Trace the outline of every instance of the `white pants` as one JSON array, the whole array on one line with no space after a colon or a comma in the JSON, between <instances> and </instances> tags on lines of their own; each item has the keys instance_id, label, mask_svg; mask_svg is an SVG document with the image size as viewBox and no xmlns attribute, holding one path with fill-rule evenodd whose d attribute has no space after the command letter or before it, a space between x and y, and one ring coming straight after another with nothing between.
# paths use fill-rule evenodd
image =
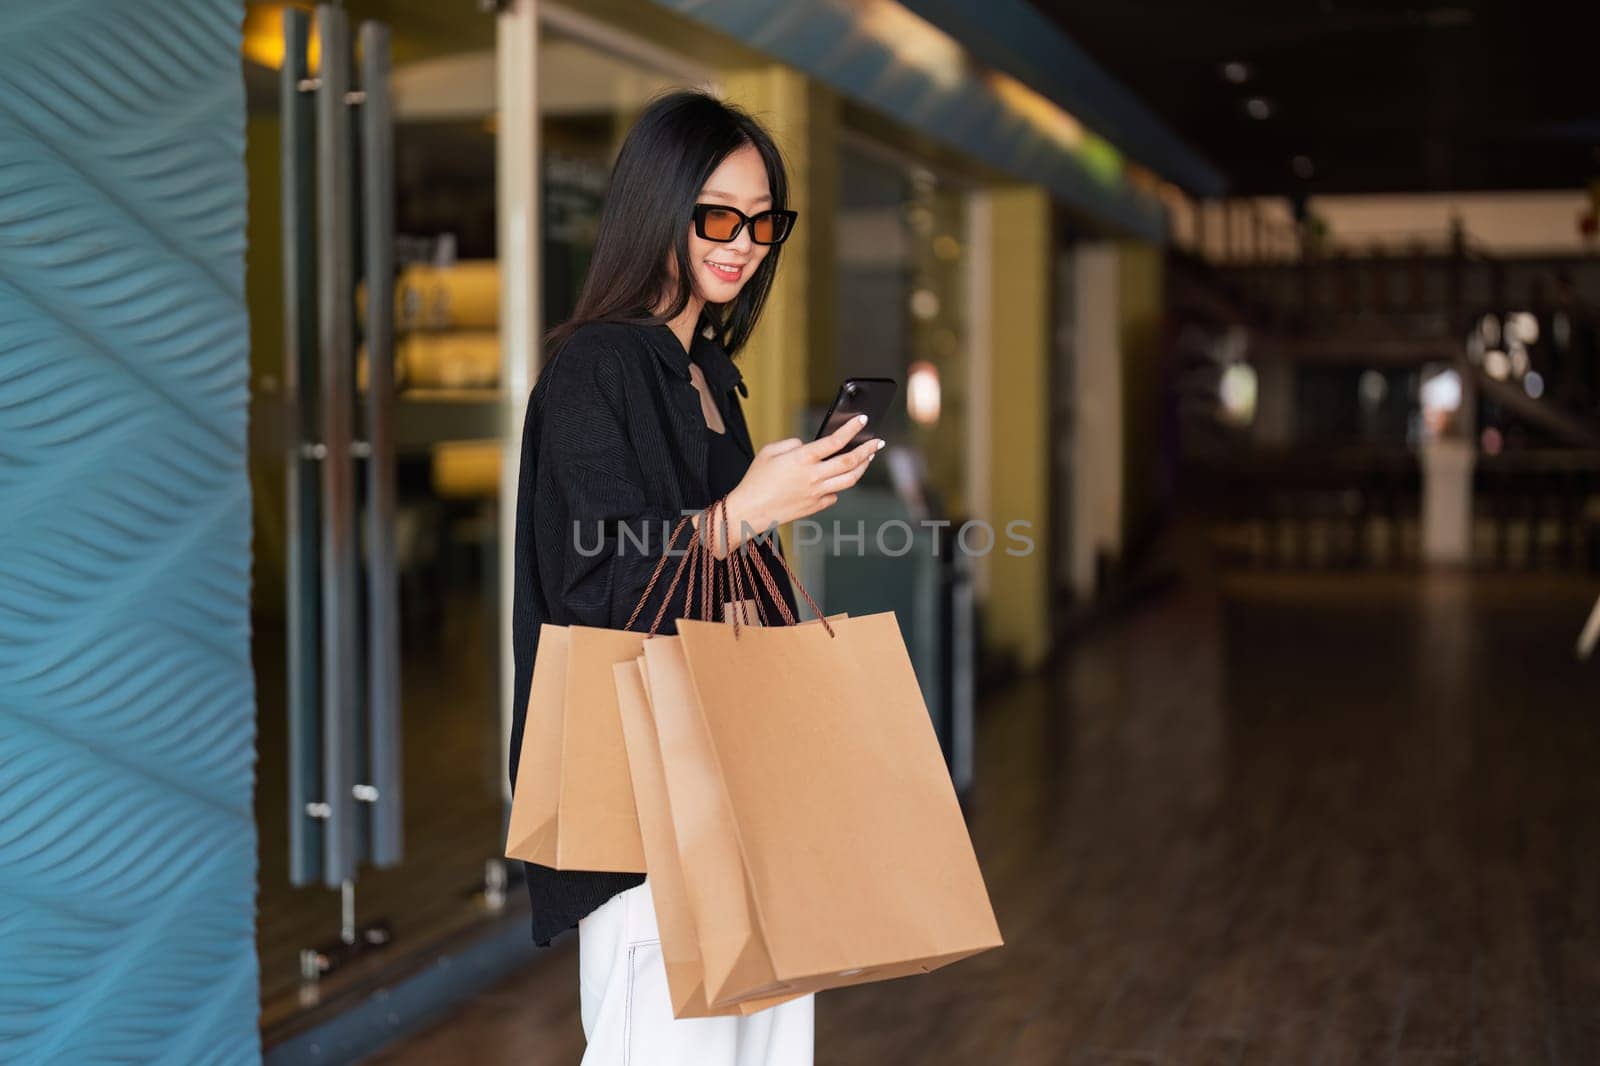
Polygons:
<instances>
[{"instance_id":1,"label":"white pants","mask_svg":"<svg viewBox=\"0 0 1600 1066\"><path fill-rule=\"evenodd\" d=\"M748 1016L683 1019L673 1017L649 881L613 898L579 922L579 960L582 1024L588 1042L581 1066L812 1066L814 997L808 995Z\"/></svg>"}]
</instances>

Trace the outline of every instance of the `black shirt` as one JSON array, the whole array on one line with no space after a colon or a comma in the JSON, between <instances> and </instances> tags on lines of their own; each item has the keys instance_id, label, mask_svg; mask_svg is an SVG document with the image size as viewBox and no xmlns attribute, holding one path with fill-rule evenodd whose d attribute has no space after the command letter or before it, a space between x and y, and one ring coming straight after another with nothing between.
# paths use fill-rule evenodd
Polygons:
<instances>
[{"instance_id":1,"label":"black shirt","mask_svg":"<svg viewBox=\"0 0 1600 1066\"><path fill-rule=\"evenodd\" d=\"M674 528L686 510L705 508L741 478L754 454L738 396L746 392L740 372L718 342L697 332L689 352L666 325L598 323L582 326L544 366L533 389L524 423L517 495L513 606L514 695L509 775L514 789L539 628L545 622L624 629ZM535 941L542 945L618 893L642 883L643 875L554 870L525 862ZM713 442L690 371L691 361L700 366L729 432ZM758 547L792 614L795 598L777 556L782 547L775 537ZM665 596L670 580L660 580L632 628L646 629ZM659 632L671 634L682 611L681 595L667 605ZM768 592L757 589L770 618L781 614Z\"/></svg>"},{"instance_id":2,"label":"black shirt","mask_svg":"<svg viewBox=\"0 0 1600 1066\"><path fill-rule=\"evenodd\" d=\"M719 433L706 426L706 432L709 443L707 476L709 489L713 497L720 497L730 492L742 479L751 462L739 449L730 432Z\"/></svg>"}]
</instances>

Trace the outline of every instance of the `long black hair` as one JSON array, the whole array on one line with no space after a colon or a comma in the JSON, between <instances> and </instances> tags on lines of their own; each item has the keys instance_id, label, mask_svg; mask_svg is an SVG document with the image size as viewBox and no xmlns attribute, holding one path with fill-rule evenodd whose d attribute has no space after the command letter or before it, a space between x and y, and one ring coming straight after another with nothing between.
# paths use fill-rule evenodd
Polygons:
<instances>
[{"instance_id":1,"label":"long black hair","mask_svg":"<svg viewBox=\"0 0 1600 1066\"><path fill-rule=\"evenodd\" d=\"M698 90L679 90L657 97L647 106L626 137L614 167L602 209L594 253L572 317L546 333L546 351L553 356L581 325L599 321L660 325L682 313L692 296L688 235L693 208L706 181L727 156L747 144L756 148L764 162L774 209L786 209L787 181L783 160L769 132L745 111ZM706 317L716 330L719 343L732 356L742 347L753 330L771 286L782 246L773 246L731 304L706 306ZM664 315L653 309L673 284L667 265L669 255L677 265L675 293Z\"/></svg>"}]
</instances>

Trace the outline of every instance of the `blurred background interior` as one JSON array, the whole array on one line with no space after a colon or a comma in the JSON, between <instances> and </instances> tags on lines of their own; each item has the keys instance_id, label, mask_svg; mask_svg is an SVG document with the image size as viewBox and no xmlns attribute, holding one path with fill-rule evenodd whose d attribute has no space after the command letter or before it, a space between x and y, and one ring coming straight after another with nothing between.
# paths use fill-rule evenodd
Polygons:
<instances>
[{"instance_id":1,"label":"blurred background interior","mask_svg":"<svg viewBox=\"0 0 1600 1066\"><path fill-rule=\"evenodd\" d=\"M1350 826L1391 818L1375 806L1440 803L1439 821L1497 826L1511 815L1478 804L1481 778L1396 794L1320 761L1331 748L1411 780L1389 743L1479 751L1488 715L1513 753L1501 787L1526 789L1558 836L1596 792L1570 778L1594 744L1595 669L1572 663L1571 646L1600 587L1600 113L1593 81L1596 16L1479 0L1308 0L1230 5L818 0L348 0L351 25L373 19L392 31L396 334L393 353L404 856L336 876L293 859L292 764L289 654L308 607L295 599L285 455L308 394L286 387L285 257L298 254L283 200L285 12L311 5L248 3L243 36L248 132L255 668L259 694L259 926L263 1035L277 1062L382 1044L513 970L549 966L548 1048L572 1047L568 966L532 959L515 869L502 855L513 467L541 329L568 316L583 280L612 160L632 120L656 92L690 84L723 93L771 124L787 154L800 220L761 331L742 359L755 440L811 434L842 376L889 375L900 381L889 458L830 514L848 527L902 518L914 529L840 554L793 541L806 582L830 610L896 610L992 878L1003 930L1028 930L1041 904L1009 887L1012 867L1126 860L1118 876L1059 892L1075 900L1154 899L1157 880L1222 875L1150 859L1206 838L1194 805L1239 821L1212 859L1255 858L1261 893L1326 870L1247 848L1256 802L1292 811L1269 831L1317 837L1330 821L1269 764L1333 773L1312 796L1368 796ZM1132 985L1067 996L1099 1046L1181 1063L1206 1038L1239 1061L1265 1038L1248 1021L1152 1031L1119 1010L1204 1017L1188 994ZM1050 1007L967 1022L1007 1029L1016 1061L1062 1062L1073 1035L1037 1026ZM1129 913L1061 906L1073 932L1122 928L1125 951L1183 971ZM868 990L842 994L822 1033L896 1032ZM1597 1047L1595 1018L1541 1013L1527 1024L1580 1061ZM1039 935L1102 965L1095 982L1144 971L1055 927ZM1104 809L1158 807L1086 838L1091 813L1054 806L1070 794ZM1308 1016L1361 978L1364 957L1325 965L1347 983L1304 994ZM886 1047L838 1036L824 1062L874 1062ZM1007 554L1010 521L1028 521L1032 553ZM1600 870L1560 849L1589 898ZM967 519L991 522L1000 542L954 535ZM1373 1010L1393 1037L1393 987ZM1439 876L1483 857L1464 843ZM999 1042L951 1059L995 1062ZM1244 895L1225 904L1245 916L1265 897ZM1292 922L1251 934L1280 946ZM1422 706L1437 728L1407 731ZM313 32L307 71L325 61Z\"/></svg>"}]
</instances>

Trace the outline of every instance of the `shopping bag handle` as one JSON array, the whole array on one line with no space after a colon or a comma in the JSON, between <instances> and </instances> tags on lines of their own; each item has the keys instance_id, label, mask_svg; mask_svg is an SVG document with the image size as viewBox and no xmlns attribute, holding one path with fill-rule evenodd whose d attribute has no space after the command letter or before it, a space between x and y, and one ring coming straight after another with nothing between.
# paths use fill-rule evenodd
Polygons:
<instances>
[{"instance_id":1,"label":"shopping bag handle","mask_svg":"<svg viewBox=\"0 0 1600 1066\"><path fill-rule=\"evenodd\" d=\"M734 588L734 595L741 608L747 599L746 590L753 596L762 625L768 625L764 604L756 588L756 579L748 553L744 552L742 544L739 550L730 551L727 559L730 582ZM783 598L769 583L768 589L785 625L795 625L796 621ZM728 528L726 501L720 501L721 529L725 545L732 543ZM736 639L740 630L740 618L736 616L734 620Z\"/></svg>"},{"instance_id":2,"label":"shopping bag handle","mask_svg":"<svg viewBox=\"0 0 1600 1066\"><path fill-rule=\"evenodd\" d=\"M684 527L690 523L694 515L684 515L673 530L664 551L653 570L645 588L623 628L627 630L632 629L655 587ZM685 568L703 548L700 529L692 529L690 540L668 586L667 591L649 629L649 636L655 635L663 619L667 606L671 601L673 593L684 574ZM693 584L691 571L691 581L685 588L685 614L689 613L689 595Z\"/></svg>"},{"instance_id":3,"label":"shopping bag handle","mask_svg":"<svg viewBox=\"0 0 1600 1066\"><path fill-rule=\"evenodd\" d=\"M722 566L726 565L728 585L739 607L731 612L736 639L740 632L747 587L754 593L758 575L786 625L798 624L759 550L752 550L749 542L741 543L720 563L710 548L707 534L719 521L724 543L730 544L726 494L701 511L702 522L691 530L690 538L649 629L649 637L657 633L679 582L688 574L684 589L684 615L693 617L693 594L698 567L700 594L700 617L709 621L721 586ZM684 515L677 524L624 628L631 630L655 588L685 526L690 524L694 515ZM774 553L789 578L830 636L837 636L832 626L780 552ZM763 625L769 624L759 593L754 596L757 611Z\"/></svg>"},{"instance_id":4,"label":"shopping bag handle","mask_svg":"<svg viewBox=\"0 0 1600 1066\"><path fill-rule=\"evenodd\" d=\"M775 580L758 550L752 550L749 542L742 542L729 555L730 571L736 581L741 568L753 565L787 625L795 625L797 622L779 591ZM836 636L832 626L802 583L795 574L780 551L774 551L775 556L798 591L831 637ZM731 544L728 529L726 499L725 495L712 505L714 509L719 509L724 543ZM739 635L738 612L734 612L735 638ZM758 594L756 600L759 608L760 599Z\"/></svg>"},{"instance_id":5,"label":"shopping bag handle","mask_svg":"<svg viewBox=\"0 0 1600 1066\"><path fill-rule=\"evenodd\" d=\"M648 636L655 636L664 620L665 613L680 582L684 583L683 616L696 617L694 594L697 574L699 578L699 618L712 620L714 592L718 582L717 562L709 546L709 542L717 508L723 508L725 517L726 496L699 512L702 522L692 529L690 537L648 631ZM686 514L679 521L670 535L666 547L654 568L644 590L625 624L624 629L632 629L658 583L684 529L694 518L694 514Z\"/></svg>"},{"instance_id":6,"label":"shopping bag handle","mask_svg":"<svg viewBox=\"0 0 1600 1066\"><path fill-rule=\"evenodd\" d=\"M748 622L746 603L751 599L746 593L747 582L751 592L754 593L755 577L750 571L748 557L738 552L732 552L726 560L730 591L737 606L732 615L736 639L739 635L741 624ZM728 532L726 503L725 498L717 503L721 516L721 527L725 543L731 543ZM773 599L786 624L794 625L794 618L780 595ZM770 625L764 603L758 594L754 596L755 609L762 625Z\"/></svg>"}]
</instances>

